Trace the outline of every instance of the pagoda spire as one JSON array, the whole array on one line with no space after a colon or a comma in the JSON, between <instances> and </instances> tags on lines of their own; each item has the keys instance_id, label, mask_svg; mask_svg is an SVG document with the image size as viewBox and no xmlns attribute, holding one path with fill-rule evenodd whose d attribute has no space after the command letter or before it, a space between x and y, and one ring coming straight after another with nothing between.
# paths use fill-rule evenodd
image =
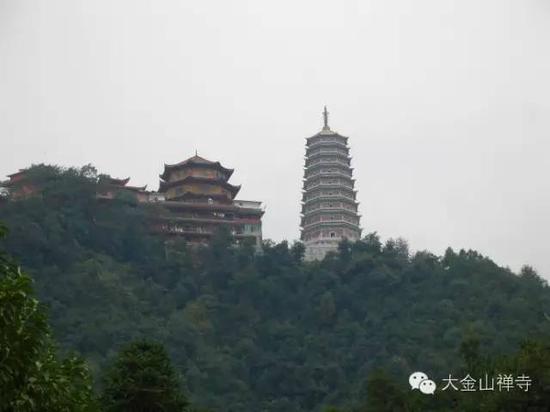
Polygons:
<instances>
[{"instance_id":1,"label":"pagoda spire","mask_svg":"<svg viewBox=\"0 0 550 412\"><path fill-rule=\"evenodd\" d=\"M327 108L325 104L323 113L324 123L323 130L330 130L329 126L328 125L328 119L329 111L328 113Z\"/></svg>"}]
</instances>

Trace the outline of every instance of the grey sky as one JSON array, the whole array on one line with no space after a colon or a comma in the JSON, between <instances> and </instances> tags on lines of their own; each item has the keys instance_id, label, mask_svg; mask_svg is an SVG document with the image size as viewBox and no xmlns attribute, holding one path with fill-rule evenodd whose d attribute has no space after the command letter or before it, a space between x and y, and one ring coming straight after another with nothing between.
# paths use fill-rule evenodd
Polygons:
<instances>
[{"instance_id":1,"label":"grey sky","mask_svg":"<svg viewBox=\"0 0 550 412\"><path fill-rule=\"evenodd\" d=\"M100 171L119 177L132 176L132 183L156 189L163 163L174 163L191 156L196 148L199 154L236 169L232 182L243 186L239 198L264 201L267 207L264 223L264 236L277 240L298 238L299 208L305 138L320 130L322 105L328 104L331 128L349 137L364 230L379 232L383 238L404 236L413 248L442 253L446 247L473 248L514 269L529 262L550 279L550 163L550 2L546 0L383 0L373 1L149 0L0 0L0 176L39 162L67 165L95 164Z\"/></svg>"}]
</instances>

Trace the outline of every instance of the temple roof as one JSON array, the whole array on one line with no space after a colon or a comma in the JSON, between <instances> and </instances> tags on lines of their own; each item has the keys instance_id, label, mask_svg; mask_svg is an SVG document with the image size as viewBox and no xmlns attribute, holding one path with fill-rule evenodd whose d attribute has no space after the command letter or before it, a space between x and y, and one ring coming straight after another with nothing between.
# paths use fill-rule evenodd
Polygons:
<instances>
[{"instance_id":1,"label":"temple roof","mask_svg":"<svg viewBox=\"0 0 550 412\"><path fill-rule=\"evenodd\" d=\"M135 191L141 191L145 192L147 187L147 185L143 185L145 186L136 187L138 186L124 186L124 189Z\"/></svg>"},{"instance_id":2,"label":"temple roof","mask_svg":"<svg viewBox=\"0 0 550 412\"><path fill-rule=\"evenodd\" d=\"M100 176L100 182L109 185L129 190L136 191L145 191L147 186L145 185L140 187L132 186L127 186L128 182L130 181L130 177L120 179L118 178L114 178L109 175Z\"/></svg>"},{"instance_id":3,"label":"temple roof","mask_svg":"<svg viewBox=\"0 0 550 412\"><path fill-rule=\"evenodd\" d=\"M227 178L230 177L234 170L223 167L220 162L216 161L211 161L201 157L197 155L195 155L181 162L172 165L164 164L164 170L160 177L166 181L168 172L191 166L195 166L216 168L222 171L227 174Z\"/></svg>"},{"instance_id":4,"label":"temple roof","mask_svg":"<svg viewBox=\"0 0 550 412\"><path fill-rule=\"evenodd\" d=\"M106 176L100 176L100 181L101 183L105 183L117 186L126 186L130 179L130 177L124 178L122 179L114 178L109 175L104 175Z\"/></svg>"},{"instance_id":5,"label":"temple roof","mask_svg":"<svg viewBox=\"0 0 550 412\"><path fill-rule=\"evenodd\" d=\"M16 172L7 175L10 179L4 182L0 181L0 186L6 187L11 187L15 185L21 184L22 182L27 180L27 173L29 172L29 168L23 168L25 169L20 169Z\"/></svg>"},{"instance_id":6,"label":"temple roof","mask_svg":"<svg viewBox=\"0 0 550 412\"><path fill-rule=\"evenodd\" d=\"M29 170L27 169L18 169L20 170L14 173L6 175L10 178L15 177L15 176L23 174Z\"/></svg>"},{"instance_id":7,"label":"temple roof","mask_svg":"<svg viewBox=\"0 0 550 412\"><path fill-rule=\"evenodd\" d=\"M226 181L221 179L210 178L197 176L187 176L180 180L175 181L171 182L161 181L160 183L159 192L163 192L167 189L171 187L178 186L188 183L192 183L194 182L215 185L219 185L229 190L234 198L239 191L241 186L232 185Z\"/></svg>"},{"instance_id":8,"label":"temple roof","mask_svg":"<svg viewBox=\"0 0 550 412\"><path fill-rule=\"evenodd\" d=\"M306 138L306 140L307 140L318 137L327 136L332 136L339 137L347 141L348 137L341 135L338 133L334 131L330 130L321 130L321 131L314 135Z\"/></svg>"},{"instance_id":9,"label":"temple roof","mask_svg":"<svg viewBox=\"0 0 550 412\"><path fill-rule=\"evenodd\" d=\"M258 207L249 207L237 206L234 202L230 203L221 203L209 204L192 202L188 202L180 200L168 200L164 202L163 201L163 205L170 209L175 209L179 208L204 210L205 209L212 210L235 211L244 211L248 213L253 213L261 216L266 212Z\"/></svg>"}]
</instances>

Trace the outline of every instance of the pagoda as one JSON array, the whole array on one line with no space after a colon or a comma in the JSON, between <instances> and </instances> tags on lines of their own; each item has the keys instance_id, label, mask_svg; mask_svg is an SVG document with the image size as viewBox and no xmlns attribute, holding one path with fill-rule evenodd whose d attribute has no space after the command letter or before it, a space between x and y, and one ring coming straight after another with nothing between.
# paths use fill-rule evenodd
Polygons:
<instances>
[{"instance_id":1,"label":"pagoda","mask_svg":"<svg viewBox=\"0 0 550 412\"><path fill-rule=\"evenodd\" d=\"M164 195L162 205L169 211L169 215L162 216L159 228L163 233L179 236L192 244L206 244L219 227L226 226L238 242L248 239L252 240L258 248L261 244L262 237L261 218L264 212L259 201L236 200L236 196L241 187L228 183L234 170L223 167L219 162L208 160L196 155L176 164L164 166L164 170L160 177L160 184L158 193Z\"/></svg>"},{"instance_id":2,"label":"pagoda","mask_svg":"<svg viewBox=\"0 0 550 412\"><path fill-rule=\"evenodd\" d=\"M336 251L340 242L344 239L355 241L361 238L361 229L359 225L360 218L354 185L355 181L352 177L351 157L349 153L348 138L331 130L328 124L328 113L325 106L323 114L324 125L321 131L313 136L306 139L306 149L303 190L301 228L301 238L305 246L305 260L322 260L329 251Z\"/></svg>"}]
</instances>

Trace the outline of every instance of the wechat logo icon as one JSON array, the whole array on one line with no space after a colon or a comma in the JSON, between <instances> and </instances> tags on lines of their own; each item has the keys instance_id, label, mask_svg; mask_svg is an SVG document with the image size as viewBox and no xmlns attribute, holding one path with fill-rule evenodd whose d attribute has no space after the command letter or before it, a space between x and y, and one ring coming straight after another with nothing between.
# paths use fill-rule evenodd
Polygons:
<instances>
[{"instance_id":1,"label":"wechat logo icon","mask_svg":"<svg viewBox=\"0 0 550 412\"><path fill-rule=\"evenodd\" d=\"M436 389L436 385L434 381L430 380L426 374L422 372L415 372L410 375L409 379L409 383L412 391L417 389L424 394L429 394L433 395Z\"/></svg>"}]
</instances>

